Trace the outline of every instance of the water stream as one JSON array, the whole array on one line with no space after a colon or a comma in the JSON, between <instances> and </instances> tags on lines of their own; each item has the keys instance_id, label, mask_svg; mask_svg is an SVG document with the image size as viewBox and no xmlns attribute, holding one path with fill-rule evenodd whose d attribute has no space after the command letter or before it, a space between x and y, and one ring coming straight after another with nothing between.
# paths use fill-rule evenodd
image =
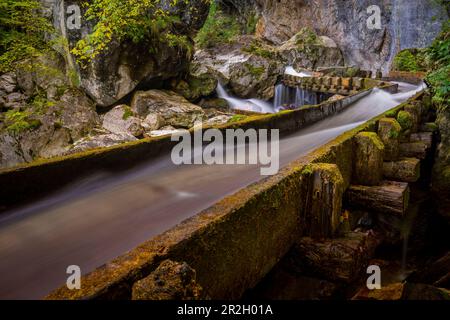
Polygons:
<instances>
[{"instance_id":1,"label":"water stream","mask_svg":"<svg viewBox=\"0 0 450 320\"><path fill-rule=\"evenodd\" d=\"M33 299L42 297L51 290L65 283L67 265L78 265L85 274L212 205L221 199L252 183L262 179L258 165L215 165L177 166L173 164L169 154L156 159L151 159L140 167L127 172L101 172L32 204L8 213L0 218L0 299ZM302 129L280 140L280 167L284 166L324 144L341 134L394 107L414 94L420 87L401 87L408 91L393 95L377 89L340 113Z\"/></svg>"}]
</instances>

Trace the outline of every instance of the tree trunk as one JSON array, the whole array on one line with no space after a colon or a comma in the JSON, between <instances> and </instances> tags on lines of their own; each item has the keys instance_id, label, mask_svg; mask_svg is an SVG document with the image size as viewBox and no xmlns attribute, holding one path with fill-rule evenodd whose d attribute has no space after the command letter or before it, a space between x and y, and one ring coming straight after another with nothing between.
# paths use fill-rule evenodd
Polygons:
<instances>
[{"instance_id":1,"label":"tree trunk","mask_svg":"<svg viewBox=\"0 0 450 320\"><path fill-rule=\"evenodd\" d=\"M416 182L420 177L420 160L415 158L405 158L398 161L392 162L385 162L383 166L383 173L385 178L396 181L407 182Z\"/></svg>"},{"instance_id":2,"label":"tree trunk","mask_svg":"<svg viewBox=\"0 0 450 320\"><path fill-rule=\"evenodd\" d=\"M402 216L405 214L409 203L409 188L408 183L388 181L383 181L382 185L378 186L366 186L354 185L350 186L346 193L346 200L349 205L379 212L386 213L390 213Z\"/></svg>"}]
</instances>

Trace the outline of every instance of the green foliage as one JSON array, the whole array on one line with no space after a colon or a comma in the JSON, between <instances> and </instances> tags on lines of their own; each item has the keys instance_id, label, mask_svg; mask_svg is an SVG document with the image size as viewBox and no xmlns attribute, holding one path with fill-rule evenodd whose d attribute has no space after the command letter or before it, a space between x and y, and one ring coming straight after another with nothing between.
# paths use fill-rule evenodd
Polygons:
<instances>
[{"instance_id":1,"label":"green foliage","mask_svg":"<svg viewBox=\"0 0 450 320\"><path fill-rule=\"evenodd\" d=\"M259 18L257 14L253 14L251 15L250 15L246 22L245 29L245 33L248 34L254 34L256 30L256 28Z\"/></svg>"},{"instance_id":2,"label":"green foliage","mask_svg":"<svg viewBox=\"0 0 450 320\"><path fill-rule=\"evenodd\" d=\"M34 113L39 114L44 114L48 109L49 108L55 105L55 102L51 101L50 101L46 98L44 94L39 94L32 98L31 105L33 108Z\"/></svg>"},{"instance_id":3,"label":"green foliage","mask_svg":"<svg viewBox=\"0 0 450 320\"><path fill-rule=\"evenodd\" d=\"M264 73L265 72L265 68L261 66L260 67L251 65L252 64L246 63L245 66L253 76L257 77L261 77Z\"/></svg>"},{"instance_id":4,"label":"green foliage","mask_svg":"<svg viewBox=\"0 0 450 320\"><path fill-rule=\"evenodd\" d=\"M40 2L36 0L0 0L0 72L7 72L13 70L18 62L29 58L38 56L47 51L51 50L51 44L45 38L45 34L53 31L51 24L48 20L39 15L39 10L42 8Z\"/></svg>"},{"instance_id":5,"label":"green foliage","mask_svg":"<svg viewBox=\"0 0 450 320\"><path fill-rule=\"evenodd\" d=\"M197 45L201 48L210 48L215 46L219 44L229 43L237 36L241 34L241 27L235 18L231 16L227 15L220 10L216 2L217 1L212 0L211 2L209 14L206 21L204 25L197 35L195 41Z\"/></svg>"},{"instance_id":6,"label":"green foliage","mask_svg":"<svg viewBox=\"0 0 450 320\"><path fill-rule=\"evenodd\" d=\"M133 116L133 112L129 106L125 106L125 108L123 116L122 115L123 120L127 120L128 119L132 116Z\"/></svg>"},{"instance_id":7,"label":"green foliage","mask_svg":"<svg viewBox=\"0 0 450 320\"><path fill-rule=\"evenodd\" d=\"M31 114L29 111L19 111L14 109L6 112L5 115L5 122L7 131L13 133L19 133L28 130L32 130L38 128L42 123L38 120L30 118Z\"/></svg>"},{"instance_id":8,"label":"green foliage","mask_svg":"<svg viewBox=\"0 0 450 320\"><path fill-rule=\"evenodd\" d=\"M427 50L427 58L431 71L427 76L426 81L430 84L433 89L433 102L442 108L447 108L450 100L450 21L446 22L441 33Z\"/></svg>"},{"instance_id":9,"label":"green foliage","mask_svg":"<svg viewBox=\"0 0 450 320\"><path fill-rule=\"evenodd\" d=\"M409 129L412 127L413 121L411 114L405 111L401 111L398 113L397 120L398 122L404 131Z\"/></svg>"},{"instance_id":10,"label":"green foliage","mask_svg":"<svg viewBox=\"0 0 450 320\"><path fill-rule=\"evenodd\" d=\"M302 170L301 174L307 176L311 176L313 173L312 167L309 165L308 165Z\"/></svg>"},{"instance_id":11,"label":"green foliage","mask_svg":"<svg viewBox=\"0 0 450 320\"><path fill-rule=\"evenodd\" d=\"M240 122L247 119L247 117L248 116L237 114L235 115L227 122L232 123Z\"/></svg>"},{"instance_id":12,"label":"green foliage","mask_svg":"<svg viewBox=\"0 0 450 320\"><path fill-rule=\"evenodd\" d=\"M414 49L405 49L407 50L400 51L394 59L393 66L394 70L399 71L406 71L411 72L424 71L426 70L424 54L422 50Z\"/></svg>"},{"instance_id":13,"label":"green foliage","mask_svg":"<svg viewBox=\"0 0 450 320\"><path fill-rule=\"evenodd\" d=\"M252 42L249 47L243 48L242 51L262 57L267 59L271 59L274 58L275 54L273 51L266 49L259 43L256 41L252 41Z\"/></svg>"},{"instance_id":14,"label":"green foliage","mask_svg":"<svg viewBox=\"0 0 450 320\"><path fill-rule=\"evenodd\" d=\"M296 38L296 44L297 46L299 51L304 53L307 57L312 58L317 58L319 53L319 49L318 47L319 43L319 39L316 33L312 30L306 27L301 29L299 33L297 33Z\"/></svg>"},{"instance_id":15,"label":"green foliage","mask_svg":"<svg viewBox=\"0 0 450 320\"><path fill-rule=\"evenodd\" d=\"M388 137L391 139L395 139L399 137L399 132L397 130L393 129L392 128L389 132Z\"/></svg>"},{"instance_id":16,"label":"green foliage","mask_svg":"<svg viewBox=\"0 0 450 320\"><path fill-rule=\"evenodd\" d=\"M183 50L187 50L189 55L193 52L192 45L187 37L177 33L181 22L180 18L170 13L170 9L182 1L188 3L188 0L170 0L168 4L162 0L130 0L126 1L118 0L94 0L86 5L86 11L85 15L87 20L96 22L92 33L81 39L71 51L78 59L82 63L87 62L92 60L105 51L113 40L121 41L127 39L137 43L148 40L154 40L160 42L165 42L174 47L179 47ZM155 46L151 46L149 49L152 53L157 50ZM206 3L210 0L202 0Z\"/></svg>"}]
</instances>

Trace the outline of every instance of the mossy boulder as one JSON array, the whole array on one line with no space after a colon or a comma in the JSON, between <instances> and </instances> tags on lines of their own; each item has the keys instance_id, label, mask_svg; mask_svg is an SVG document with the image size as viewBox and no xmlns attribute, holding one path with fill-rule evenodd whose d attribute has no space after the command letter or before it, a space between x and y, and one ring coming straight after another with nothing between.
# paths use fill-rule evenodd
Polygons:
<instances>
[{"instance_id":1,"label":"mossy boulder","mask_svg":"<svg viewBox=\"0 0 450 320\"><path fill-rule=\"evenodd\" d=\"M202 290L201 286L196 283L196 272L186 263L180 263L169 260L165 260L160 265L160 266L147 277L135 283L132 290L132 300L197 300L201 298Z\"/></svg>"},{"instance_id":2,"label":"mossy boulder","mask_svg":"<svg viewBox=\"0 0 450 320\"><path fill-rule=\"evenodd\" d=\"M234 43L221 45L219 48L208 50L200 50L195 53L194 60L191 65L191 76L201 79L212 77L219 80L222 85L226 86L232 91L231 93L242 98L257 98L265 100L271 99L274 95L274 87L278 80L284 69L284 64L277 58L276 54L271 55L273 48L265 49L266 45L257 41L253 37L247 36L241 36Z\"/></svg>"},{"instance_id":3,"label":"mossy boulder","mask_svg":"<svg viewBox=\"0 0 450 320\"><path fill-rule=\"evenodd\" d=\"M149 114L154 113L160 114L164 119L165 124L178 128L189 128L193 127L196 121L203 121L205 114L202 108L191 103L183 97L171 91L155 90L151 90L147 91L139 91L135 93L131 103L131 110L137 115L142 118L146 118Z\"/></svg>"},{"instance_id":4,"label":"mossy boulder","mask_svg":"<svg viewBox=\"0 0 450 320\"><path fill-rule=\"evenodd\" d=\"M324 36L318 36L315 32L308 28L302 28L299 32L290 39L281 45L277 50L279 55L285 64L291 65L295 68L301 68L314 69L320 67L328 67L344 65L344 58L341 51L335 42L331 38Z\"/></svg>"},{"instance_id":5,"label":"mossy boulder","mask_svg":"<svg viewBox=\"0 0 450 320\"><path fill-rule=\"evenodd\" d=\"M383 175L383 161L385 148L383 143L375 132L361 132L354 137L353 164L353 183L361 185L370 186L378 185L381 183Z\"/></svg>"}]
</instances>

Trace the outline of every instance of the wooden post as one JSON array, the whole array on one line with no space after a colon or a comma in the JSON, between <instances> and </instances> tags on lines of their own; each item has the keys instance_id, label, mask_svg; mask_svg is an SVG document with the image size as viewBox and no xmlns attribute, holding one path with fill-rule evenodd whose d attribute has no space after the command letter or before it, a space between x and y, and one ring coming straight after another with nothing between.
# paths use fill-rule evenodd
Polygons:
<instances>
[{"instance_id":1,"label":"wooden post","mask_svg":"<svg viewBox=\"0 0 450 320\"><path fill-rule=\"evenodd\" d=\"M392 180L404 182L416 182L420 177L420 160L415 158L405 158L398 161L390 162L385 162L383 166L383 173L385 178Z\"/></svg>"},{"instance_id":2,"label":"wooden post","mask_svg":"<svg viewBox=\"0 0 450 320\"><path fill-rule=\"evenodd\" d=\"M384 149L383 143L375 132L362 132L354 137L353 170L353 181L355 184L366 185L378 185L382 180Z\"/></svg>"},{"instance_id":3,"label":"wooden post","mask_svg":"<svg viewBox=\"0 0 450 320\"><path fill-rule=\"evenodd\" d=\"M404 111L409 112L412 117L412 121L411 132L413 133L418 132L421 121L421 111L418 107L417 105L409 104L404 107Z\"/></svg>"},{"instance_id":4,"label":"wooden post","mask_svg":"<svg viewBox=\"0 0 450 320\"><path fill-rule=\"evenodd\" d=\"M391 118L384 118L379 121L378 134L385 147L384 156L384 160L390 161L394 161L398 159L399 153L399 138L401 134L401 127L399 123L395 119Z\"/></svg>"},{"instance_id":5,"label":"wooden post","mask_svg":"<svg viewBox=\"0 0 450 320\"><path fill-rule=\"evenodd\" d=\"M344 191L344 180L337 165L333 164L313 164L308 167L310 177L305 211L305 215L302 219L305 226L305 235L315 238L325 238L332 237L336 232L339 226L342 206L342 199Z\"/></svg>"}]
</instances>

